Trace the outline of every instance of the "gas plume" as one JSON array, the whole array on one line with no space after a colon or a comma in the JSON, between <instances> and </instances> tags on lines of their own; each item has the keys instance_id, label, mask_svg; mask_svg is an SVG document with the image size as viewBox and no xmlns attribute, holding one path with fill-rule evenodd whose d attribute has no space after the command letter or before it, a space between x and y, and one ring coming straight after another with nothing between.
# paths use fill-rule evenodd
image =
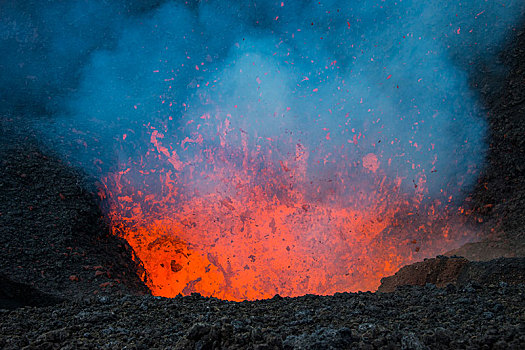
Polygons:
<instances>
[{"instance_id":1,"label":"gas plume","mask_svg":"<svg viewBox=\"0 0 525 350\"><path fill-rule=\"evenodd\" d=\"M484 162L486 125L483 108L469 81L480 65L501 69L496 62L496 54L524 13L523 1L435 1L229 1L119 1L19 2L2 5L2 51L11 53L0 58L3 75L0 82L5 106L40 105L52 116L38 126L54 139L53 144L71 163L100 178L114 232L127 238L146 267L148 284L156 294L170 296L194 291L235 300L267 297L277 293L293 295L376 288L380 277L393 271L404 263L454 247L474 237L470 230L454 222Z\"/></svg>"}]
</instances>

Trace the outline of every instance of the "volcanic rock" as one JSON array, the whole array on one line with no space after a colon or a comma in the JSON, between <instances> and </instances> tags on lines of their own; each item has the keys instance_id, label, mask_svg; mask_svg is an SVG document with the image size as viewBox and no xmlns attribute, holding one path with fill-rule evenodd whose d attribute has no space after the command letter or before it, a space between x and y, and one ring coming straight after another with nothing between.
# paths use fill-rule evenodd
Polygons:
<instances>
[{"instance_id":1,"label":"volcanic rock","mask_svg":"<svg viewBox=\"0 0 525 350\"><path fill-rule=\"evenodd\" d=\"M423 286L427 284L432 284L438 287L445 287L451 284L460 287L471 283L486 284L495 284L499 283L516 284L525 282L525 258L501 258L493 260L489 262L472 262L462 257L454 257L438 256L437 258L429 259L403 267L392 276L381 279L381 284L378 289L378 292L391 292L402 286L410 285L417 286Z\"/></svg>"},{"instance_id":2,"label":"volcanic rock","mask_svg":"<svg viewBox=\"0 0 525 350\"><path fill-rule=\"evenodd\" d=\"M98 293L106 294L149 293L148 289L137 276L135 263L132 258L132 250L125 241L111 234L92 193L97 190L87 176L63 163L50 152L44 152L45 147L37 142L33 130L19 120L0 118L0 215L0 299L4 300L3 305L47 305L67 299L76 299L88 297Z\"/></svg>"}]
</instances>

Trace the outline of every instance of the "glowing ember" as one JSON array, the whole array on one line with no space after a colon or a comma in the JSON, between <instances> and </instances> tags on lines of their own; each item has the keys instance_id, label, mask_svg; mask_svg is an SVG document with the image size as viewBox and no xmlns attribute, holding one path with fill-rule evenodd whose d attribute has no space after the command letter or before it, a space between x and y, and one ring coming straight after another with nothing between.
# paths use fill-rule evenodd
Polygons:
<instances>
[{"instance_id":1,"label":"glowing ember","mask_svg":"<svg viewBox=\"0 0 525 350\"><path fill-rule=\"evenodd\" d=\"M378 169L379 167L379 163L376 155L372 153L370 153L363 157L363 167L375 173Z\"/></svg>"},{"instance_id":2,"label":"glowing ember","mask_svg":"<svg viewBox=\"0 0 525 350\"><path fill-rule=\"evenodd\" d=\"M21 75L8 80L64 92L52 98L45 92L45 108L62 115L41 128L58 142L59 152L104 183L102 194L114 233L128 240L145 267L145 279L155 295L170 296L194 292L234 300L265 298L278 294L290 296L376 289L382 277L391 274L404 264L453 249L476 236L465 229L462 204L476 180L485 155L487 125L478 94L470 85L478 67L495 61L496 44L504 40L523 12L523 0L502 5L485 1L443 3L436 1L374 1L368 2L340 1L250 2L235 1L157 2L159 6L116 7L113 12L106 12L107 3L80 2L69 11L41 11L52 14L79 45L71 45L51 26L47 34L32 30L14 31L10 42L30 42L40 36L53 47L48 50L35 45L39 62L54 69L27 84L33 67L20 58L11 58ZM60 80L48 86L48 80L71 71L71 85ZM108 13L103 23L99 13ZM75 28L83 22L86 29Z\"/></svg>"},{"instance_id":3,"label":"glowing ember","mask_svg":"<svg viewBox=\"0 0 525 350\"><path fill-rule=\"evenodd\" d=\"M400 190L402 178L390 179L380 167L379 157L371 153L364 155L362 165L343 162L335 167L335 173L322 177L319 163L326 156L320 151L314 158L306 147L296 142L293 153L283 154L269 141L257 144L258 137L250 138L244 130L233 131L227 119L221 122L216 115L217 123L210 124L222 126L213 138L203 129L175 144L162 144L166 136L151 127L151 147L139 164L129 164L127 168L106 178L105 183L112 207L110 211L114 231L128 241L145 267L147 283L155 295L170 297L194 292L231 300L267 298L277 294L295 296L308 293L327 294L344 291L373 290L380 284L380 278L394 273L401 265L421 257L418 242L425 241L425 254L433 254L456 245L466 232L457 232L450 238L448 227L440 223L438 211L447 215L447 209L437 201L424 203L424 181L420 181L410 196ZM286 143L290 138L276 136L272 141Z\"/></svg>"}]
</instances>

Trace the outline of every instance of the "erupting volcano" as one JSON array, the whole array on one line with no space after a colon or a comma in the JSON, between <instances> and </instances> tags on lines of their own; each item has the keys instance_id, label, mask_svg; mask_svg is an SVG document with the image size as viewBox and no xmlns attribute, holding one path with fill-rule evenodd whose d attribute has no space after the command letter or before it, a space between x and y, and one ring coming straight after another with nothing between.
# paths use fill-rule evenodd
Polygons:
<instances>
[{"instance_id":1,"label":"erupting volcano","mask_svg":"<svg viewBox=\"0 0 525 350\"><path fill-rule=\"evenodd\" d=\"M110 175L105 179L106 191L100 195L109 194L111 205L110 215L115 234L123 236L131 245L144 265L147 284L156 295L165 296L187 295L194 292L231 300L270 298L277 293L287 296L376 289L381 277L389 275L408 262L452 248L469 237L464 227L451 230L446 220L456 213L438 199L429 200L425 181L426 171L422 168L417 184L409 184L415 189L409 193L402 191L402 182L408 180L398 177L393 179L386 175L390 158L383 167L374 152L364 155L361 161L352 161L350 154L359 153L359 146L352 143L350 151L347 147L334 147L329 154L332 160L325 164L327 155L323 150L314 153L288 135L278 136L274 139L250 138L246 132L229 128L229 119L221 120L219 116L202 115L200 131L177 143L164 145L165 135L151 127L151 147L139 163L130 164L126 169ZM295 150L283 154L271 147L274 143L295 145ZM206 127L217 131L210 137ZM451 202L453 197L443 196L443 200Z\"/></svg>"},{"instance_id":2,"label":"erupting volcano","mask_svg":"<svg viewBox=\"0 0 525 350\"><path fill-rule=\"evenodd\" d=\"M450 250L476 238L476 230L466 225L468 209L464 204L484 162L486 114L469 82L469 75L478 63L497 68L489 49L499 42L518 18L519 4L505 6L479 1L443 5L441 1L310 2L306 1L213 1L183 2L169 1L149 9L115 6L114 19L103 21L79 42L78 61L83 63L73 88L48 100L49 108L62 115L42 128L63 143L57 146L70 160L100 179L100 196L114 234L126 238L143 266L142 276L154 294L169 297L194 293L231 300L250 300L262 298L376 289L382 277L390 275L403 265ZM97 45L95 30L104 33L105 43ZM58 58L66 56L50 35Z\"/></svg>"}]
</instances>

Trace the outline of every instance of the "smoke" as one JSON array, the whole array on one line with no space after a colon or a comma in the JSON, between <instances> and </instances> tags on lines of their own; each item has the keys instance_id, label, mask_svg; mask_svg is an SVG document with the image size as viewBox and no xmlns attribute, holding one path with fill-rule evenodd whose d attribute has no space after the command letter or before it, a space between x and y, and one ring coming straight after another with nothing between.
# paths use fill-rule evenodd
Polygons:
<instances>
[{"instance_id":1,"label":"smoke","mask_svg":"<svg viewBox=\"0 0 525 350\"><path fill-rule=\"evenodd\" d=\"M223 144L240 147L244 136L250 148L271 147L276 158L295 155L297 144L309 151L309 181L331 178L345 164L360 171L381 169L392 178L400 178L406 192L424 181L429 197L468 191L483 161L486 124L477 93L469 87L469 78L477 65L492 65L501 44L524 14L525 4L521 0L500 2L481 0L464 2L420 1L289 1L79 1L2 2L0 31L2 56L0 86L4 108L40 107L54 116L41 125L60 151L72 162L99 176L138 160L149 150L152 129L162 132L162 142L168 153L191 159L204 148L215 149ZM226 120L229 133L221 139L217 133ZM369 154L377 155L371 166ZM205 141L195 142L199 134Z\"/></svg>"},{"instance_id":2,"label":"smoke","mask_svg":"<svg viewBox=\"0 0 525 350\"><path fill-rule=\"evenodd\" d=\"M474 237L461 216L463 202L484 163L486 128L485 111L471 82L482 66L503 74L497 55L525 13L525 1L464 1L417 0L275 1L216 0L212 1L50 0L46 1L0 1L0 92L2 113L22 114L60 155L99 179L106 188L108 214L114 233L125 237L147 270L148 284L155 295L172 296L196 291L233 300L264 298L279 293L292 296L310 292L322 294L376 288L380 278L409 262L452 249Z\"/></svg>"}]
</instances>

